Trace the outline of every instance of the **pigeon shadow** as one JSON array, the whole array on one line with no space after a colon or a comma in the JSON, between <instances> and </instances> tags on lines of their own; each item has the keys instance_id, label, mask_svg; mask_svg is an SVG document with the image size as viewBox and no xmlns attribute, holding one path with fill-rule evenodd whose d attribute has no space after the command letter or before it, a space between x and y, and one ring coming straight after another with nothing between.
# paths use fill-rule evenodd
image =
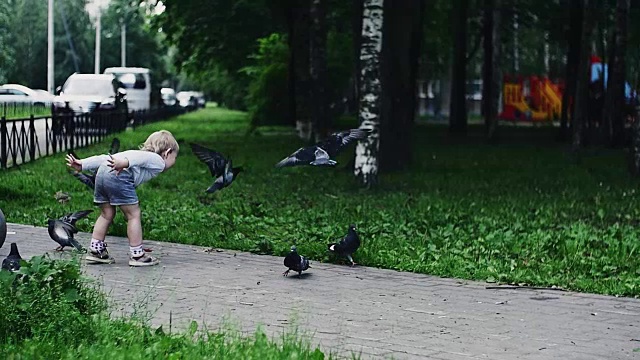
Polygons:
<instances>
[{"instance_id":1,"label":"pigeon shadow","mask_svg":"<svg viewBox=\"0 0 640 360\"><path fill-rule=\"evenodd\" d=\"M298 274L286 276L286 278L291 279L305 279L313 276L312 275L311 273L301 273L303 274Z\"/></svg>"}]
</instances>

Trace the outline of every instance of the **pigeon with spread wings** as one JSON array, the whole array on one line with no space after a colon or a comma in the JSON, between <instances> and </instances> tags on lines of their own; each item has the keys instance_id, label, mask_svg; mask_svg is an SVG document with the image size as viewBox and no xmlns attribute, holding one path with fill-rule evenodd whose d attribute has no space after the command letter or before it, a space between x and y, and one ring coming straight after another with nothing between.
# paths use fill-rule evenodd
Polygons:
<instances>
[{"instance_id":1,"label":"pigeon with spread wings","mask_svg":"<svg viewBox=\"0 0 640 360\"><path fill-rule=\"evenodd\" d=\"M51 238L60 245L55 251L62 251L66 247L72 246L79 250L83 250L82 246L74 239L74 234L78 233L78 230L75 225L78 220L86 217L90 213L94 210L84 210L67 214L58 219L48 219L48 232Z\"/></svg>"},{"instance_id":2,"label":"pigeon with spread wings","mask_svg":"<svg viewBox=\"0 0 640 360\"><path fill-rule=\"evenodd\" d=\"M370 129L359 129L352 129L331 134L328 138L311 146L300 148L286 158L277 163L275 167L287 167L301 165L324 166L334 166L338 163L333 159L340 151L353 142L366 138L371 133Z\"/></svg>"},{"instance_id":3,"label":"pigeon with spread wings","mask_svg":"<svg viewBox=\"0 0 640 360\"><path fill-rule=\"evenodd\" d=\"M244 169L241 167L233 167L231 159L225 157L219 152L191 142L191 149L198 159L206 164L210 170L211 176L215 179L212 185L205 192L212 193L228 186L235 180L237 176Z\"/></svg>"}]
</instances>

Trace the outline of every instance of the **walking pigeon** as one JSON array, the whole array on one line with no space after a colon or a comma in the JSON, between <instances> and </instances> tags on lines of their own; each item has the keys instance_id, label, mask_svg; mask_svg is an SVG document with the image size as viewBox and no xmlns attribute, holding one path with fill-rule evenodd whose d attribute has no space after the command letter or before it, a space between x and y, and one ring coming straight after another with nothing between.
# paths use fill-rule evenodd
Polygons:
<instances>
[{"instance_id":1,"label":"walking pigeon","mask_svg":"<svg viewBox=\"0 0 640 360\"><path fill-rule=\"evenodd\" d=\"M2 269L17 272L20 268L20 262L22 258L19 253L16 243L11 243L11 247L9 255L3 260L2 265Z\"/></svg>"},{"instance_id":2,"label":"walking pigeon","mask_svg":"<svg viewBox=\"0 0 640 360\"><path fill-rule=\"evenodd\" d=\"M54 195L54 197L59 203L63 204L68 202L69 200L70 202L71 197L69 194L61 191L57 191Z\"/></svg>"},{"instance_id":3,"label":"walking pigeon","mask_svg":"<svg viewBox=\"0 0 640 360\"><path fill-rule=\"evenodd\" d=\"M310 268L309 264L309 260L303 256L299 255L297 252L296 246L292 246L291 251L284 259L284 264L288 269L283 274L283 276L288 276L288 272L292 270L298 272L299 277L302 272Z\"/></svg>"},{"instance_id":4,"label":"walking pigeon","mask_svg":"<svg viewBox=\"0 0 640 360\"><path fill-rule=\"evenodd\" d=\"M338 163L330 158L333 158L345 147L356 140L364 139L371 133L371 129L352 129L344 131L333 133L326 139L311 146L300 148L293 153L288 157L276 164L276 168L300 165L327 166L334 166Z\"/></svg>"},{"instance_id":5,"label":"walking pigeon","mask_svg":"<svg viewBox=\"0 0 640 360\"><path fill-rule=\"evenodd\" d=\"M55 251L63 251L64 247L72 246L79 250L83 250L82 246L74 239L74 234L79 233L75 225L76 221L85 217L94 210L84 210L68 214L58 219L48 219L48 232L51 238L60 245Z\"/></svg>"},{"instance_id":6,"label":"walking pigeon","mask_svg":"<svg viewBox=\"0 0 640 360\"><path fill-rule=\"evenodd\" d=\"M212 175L215 179L212 185L206 189L206 193L212 193L228 186L235 180L237 176L244 169L241 167L233 167L231 158L225 158L221 153L191 142L191 147L194 154L203 162L207 165Z\"/></svg>"},{"instance_id":7,"label":"walking pigeon","mask_svg":"<svg viewBox=\"0 0 640 360\"><path fill-rule=\"evenodd\" d=\"M347 257L351 263L351 267L352 266L356 265L351 256L360 246L360 241L355 224L350 224L347 235L342 238L339 243L332 243L328 244L328 250L340 256Z\"/></svg>"}]
</instances>

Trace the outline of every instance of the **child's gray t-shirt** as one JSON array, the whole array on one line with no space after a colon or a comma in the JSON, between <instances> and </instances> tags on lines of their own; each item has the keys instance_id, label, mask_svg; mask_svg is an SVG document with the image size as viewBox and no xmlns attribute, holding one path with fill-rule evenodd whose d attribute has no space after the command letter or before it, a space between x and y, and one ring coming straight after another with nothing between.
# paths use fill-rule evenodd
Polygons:
<instances>
[{"instance_id":1,"label":"child's gray t-shirt","mask_svg":"<svg viewBox=\"0 0 640 360\"><path fill-rule=\"evenodd\" d=\"M165 160L158 154L150 151L138 150L128 150L112 155L116 159L126 158L129 162L129 167L125 169L129 171L133 174L134 182L134 186L137 187L141 184L153 178L162 172L165 167ZM110 155L95 155L81 160L82 166L82 170L91 170L99 168L102 165L106 165Z\"/></svg>"}]
</instances>

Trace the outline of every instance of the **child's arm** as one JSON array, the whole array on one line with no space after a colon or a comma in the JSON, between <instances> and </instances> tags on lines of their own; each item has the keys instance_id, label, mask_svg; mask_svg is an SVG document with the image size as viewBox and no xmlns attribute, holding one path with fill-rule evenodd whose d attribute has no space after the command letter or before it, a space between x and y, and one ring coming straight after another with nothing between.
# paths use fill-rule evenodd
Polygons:
<instances>
[{"instance_id":1,"label":"child's arm","mask_svg":"<svg viewBox=\"0 0 640 360\"><path fill-rule=\"evenodd\" d=\"M81 170L91 170L96 169L110 157L107 155L95 155L97 156L92 156L81 160L77 160L81 163Z\"/></svg>"},{"instance_id":2,"label":"child's arm","mask_svg":"<svg viewBox=\"0 0 640 360\"><path fill-rule=\"evenodd\" d=\"M76 158L75 157L75 156L71 154L67 154L66 156L67 166L71 167L77 171L81 171L82 169L82 161Z\"/></svg>"},{"instance_id":3,"label":"child's arm","mask_svg":"<svg viewBox=\"0 0 640 360\"><path fill-rule=\"evenodd\" d=\"M155 175L156 175L163 171L165 167L165 162L159 154L147 151L141 151L127 151L119 154L109 159L110 166L119 173L123 169L130 167L137 167L144 168Z\"/></svg>"}]
</instances>

